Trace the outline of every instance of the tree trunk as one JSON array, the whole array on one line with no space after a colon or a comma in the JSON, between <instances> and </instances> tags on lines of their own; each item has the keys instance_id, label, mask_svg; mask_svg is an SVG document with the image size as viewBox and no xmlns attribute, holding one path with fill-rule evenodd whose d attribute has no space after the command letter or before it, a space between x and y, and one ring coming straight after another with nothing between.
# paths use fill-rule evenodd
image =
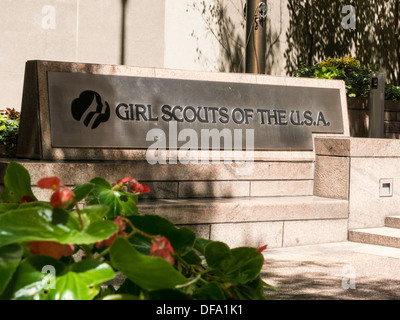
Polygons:
<instances>
[{"instance_id":1,"label":"tree trunk","mask_svg":"<svg viewBox=\"0 0 400 320\"><path fill-rule=\"evenodd\" d=\"M396 0L395 4L394 21L396 44L397 45L396 49L397 57L397 72L396 79L393 80L396 82L396 85L399 85L399 81L400 61L400 39L399 20L399 8L400 0Z\"/></svg>"}]
</instances>

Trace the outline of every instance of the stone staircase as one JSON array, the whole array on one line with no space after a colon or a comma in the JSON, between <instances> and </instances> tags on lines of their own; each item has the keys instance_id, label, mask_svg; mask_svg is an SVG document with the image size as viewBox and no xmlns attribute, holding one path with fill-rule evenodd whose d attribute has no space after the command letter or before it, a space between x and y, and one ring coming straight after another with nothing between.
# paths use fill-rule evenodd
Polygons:
<instances>
[{"instance_id":1,"label":"stone staircase","mask_svg":"<svg viewBox=\"0 0 400 320\"><path fill-rule=\"evenodd\" d=\"M370 228L358 229L350 230L348 237L349 241L378 245L391 247L400 248L400 215L395 216L389 216L385 218L385 227Z\"/></svg>"},{"instance_id":2,"label":"stone staircase","mask_svg":"<svg viewBox=\"0 0 400 320\"><path fill-rule=\"evenodd\" d=\"M213 198L205 199L158 199L139 202L138 207L140 212L146 214L157 214L170 220L178 226L188 226L201 237L213 240L222 241L233 247L246 245L256 247L268 243L268 248L284 247L322 243L346 241L348 232L348 201L314 196L284 196L278 197Z\"/></svg>"}]
</instances>

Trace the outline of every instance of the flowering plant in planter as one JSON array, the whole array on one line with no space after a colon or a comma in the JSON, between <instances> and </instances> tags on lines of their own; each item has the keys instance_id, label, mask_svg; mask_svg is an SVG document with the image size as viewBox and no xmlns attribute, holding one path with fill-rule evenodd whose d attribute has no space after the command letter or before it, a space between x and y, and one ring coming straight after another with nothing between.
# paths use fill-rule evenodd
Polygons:
<instances>
[{"instance_id":1,"label":"flowering plant in planter","mask_svg":"<svg viewBox=\"0 0 400 320\"><path fill-rule=\"evenodd\" d=\"M14 109L6 108L4 116L0 114L0 145L4 150L4 156L11 157L15 156L16 152L16 148L18 137L20 117L20 113Z\"/></svg>"},{"instance_id":2,"label":"flowering plant in planter","mask_svg":"<svg viewBox=\"0 0 400 320\"><path fill-rule=\"evenodd\" d=\"M259 249L249 247L229 248L225 243L199 238L188 228L177 228L168 220L160 216L139 214L137 206L138 194L150 191L148 187L131 178L125 178L112 184L99 177L71 189L62 184L58 177L41 178L37 183L38 187L53 191L49 202L38 201L32 191L29 173L23 166L15 162L9 163L4 180L4 189L0 197L0 299L30 299L39 300L72 299L80 300L95 299L187 299L209 300L216 299L265 299L264 287L269 286L259 277L264 261L262 253L266 246ZM122 274L123 282L119 287L107 286L107 282L115 278L117 274ZM79 259L77 252L83 253L84 257ZM80 206L81 201L86 203L84 207Z\"/></svg>"}]
</instances>

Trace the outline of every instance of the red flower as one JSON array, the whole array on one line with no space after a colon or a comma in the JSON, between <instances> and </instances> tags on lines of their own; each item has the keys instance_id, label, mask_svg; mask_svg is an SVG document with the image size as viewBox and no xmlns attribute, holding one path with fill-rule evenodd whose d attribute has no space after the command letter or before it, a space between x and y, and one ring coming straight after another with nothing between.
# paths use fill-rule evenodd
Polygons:
<instances>
[{"instance_id":1,"label":"red flower","mask_svg":"<svg viewBox=\"0 0 400 320\"><path fill-rule=\"evenodd\" d=\"M51 256L57 259L58 261L61 257L65 256L69 256L73 254L74 250L74 245L72 244L61 244L57 242L49 241L33 241L31 242L27 242L28 247L30 248L31 254L36 255L41 254Z\"/></svg>"},{"instance_id":2,"label":"red flower","mask_svg":"<svg viewBox=\"0 0 400 320\"><path fill-rule=\"evenodd\" d=\"M119 182L117 183L122 185L127 183L133 179L130 177L126 177L128 178L124 178L118 181Z\"/></svg>"},{"instance_id":3,"label":"red flower","mask_svg":"<svg viewBox=\"0 0 400 320\"><path fill-rule=\"evenodd\" d=\"M132 179L131 183L130 188L133 192L141 194L145 193L149 193L150 192L150 188L148 186L141 184L137 181L133 179Z\"/></svg>"},{"instance_id":4,"label":"red flower","mask_svg":"<svg viewBox=\"0 0 400 320\"><path fill-rule=\"evenodd\" d=\"M259 248L258 249L258 250L261 254L264 250L266 250L268 245L265 245ZM264 264L266 264L266 260L264 258Z\"/></svg>"},{"instance_id":5,"label":"red flower","mask_svg":"<svg viewBox=\"0 0 400 320\"><path fill-rule=\"evenodd\" d=\"M60 178L56 177L47 177L41 179L37 182L38 186L43 189L48 189L57 190L60 186Z\"/></svg>"},{"instance_id":6,"label":"red flower","mask_svg":"<svg viewBox=\"0 0 400 320\"><path fill-rule=\"evenodd\" d=\"M74 201L74 194L71 190L67 189L63 189L65 190L56 190L51 197L51 205L56 208L63 209L64 209L70 206Z\"/></svg>"},{"instance_id":7,"label":"red flower","mask_svg":"<svg viewBox=\"0 0 400 320\"><path fill-rule=\"evenodd\" d=\"M124 222L122 217L120 216L118 216L115 220L114 218L114 223L117 224L118 228L118 232L123 232L123 231L125 228L126 227L125 222Z\"/></svg>"},{"instance_id":8,"label":"red flower","mask_svg":"<svg viewBox=\"0 0 400 320\"><path fill-rule=\"evenodd\" d=\"M40 179L37 183L40 188L45 189L50 189L56 191L52 194L51 199L51 205L56 208L64 209L70 206L75 200L75 194L69 189L64 185L60 183L60 179L57 177L49 177Z\"/></svg>"},{"instance_id":9,"label":"red flower","mask_svg":"<svg viewBox=\"0 0 400 320\"><path fill-rule=\"evenodd\" d=\"M126 226L122 218L123 217L118 216L113 222L118 225L118 232L117 232L111 236L106 240L103 240L96 243L96 248L99 248L105 245L105 246L110 247L116 238L118 236L127 237L127 235L124 231L124 230Z\"/></svg>"},{"instance_id":10,"label":"red flower","mask_svg":"<svg viewBox=\"0 0 400 320\"><path fill-rule=\"evenodd\" d=\"M150 249L150 256L154 256L162 258L173 264L175 263L174 259L171 254L174 254L174 251L168 239L163 236L157 236L154 241Z\"/></svg>"},{"instance_id":11,"label":"red flower","mask_svg":"<svg viewBox=\"0 0 400 320\"><path fill-rule=\"evenodd\" d=\"M146 193L150 193L150 189L148 186L141 184L137 181L136 180L131 178L132 177L128 177L117 181L117 183L112 183L112 189L117 191L122 190L126 190L125 188L128 184L130 181L129 189L133 191L132 192L140 194Z\"/></svg>"},{"instance_id":12,"label":"red flower","mask_svg":"<svg viewBox=\"0 0 400 320\"><path fill-rule=\"evenodd\" d=\"M127 177L117 181L117 183L112 183L112 185L113 187L118 186L119 186L118 190L120 190L122 186L123 186L132 180L132 178L131 177Z\"/></svg>"}]
</instances>

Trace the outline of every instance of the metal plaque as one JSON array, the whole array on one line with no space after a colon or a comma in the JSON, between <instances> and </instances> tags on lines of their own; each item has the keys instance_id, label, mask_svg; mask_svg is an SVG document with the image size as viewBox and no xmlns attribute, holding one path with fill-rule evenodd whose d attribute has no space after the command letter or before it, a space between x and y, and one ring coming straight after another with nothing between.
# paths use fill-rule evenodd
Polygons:
<instances>
[{"instance_id":1,"label":"metal plaque","mask_svg":"<svg viewBox=\"0 0 400 320\"><path fill-rule=\"evenodd\" d=\"M312 133L344 133L340 93L338 88L323 88L189 80L128 76L106 75L48 71L48 77L51 135L52 147L142 149L163 142L166 149L176 149L186 145L189 141L197 143L199 149L208 143L210 149L214 146L212 140L216 136L221 137L220 149L241 143L242 149L246 148L248 133L254 133L254 150L313 150Z\"/></svg>"}]
</instances>

